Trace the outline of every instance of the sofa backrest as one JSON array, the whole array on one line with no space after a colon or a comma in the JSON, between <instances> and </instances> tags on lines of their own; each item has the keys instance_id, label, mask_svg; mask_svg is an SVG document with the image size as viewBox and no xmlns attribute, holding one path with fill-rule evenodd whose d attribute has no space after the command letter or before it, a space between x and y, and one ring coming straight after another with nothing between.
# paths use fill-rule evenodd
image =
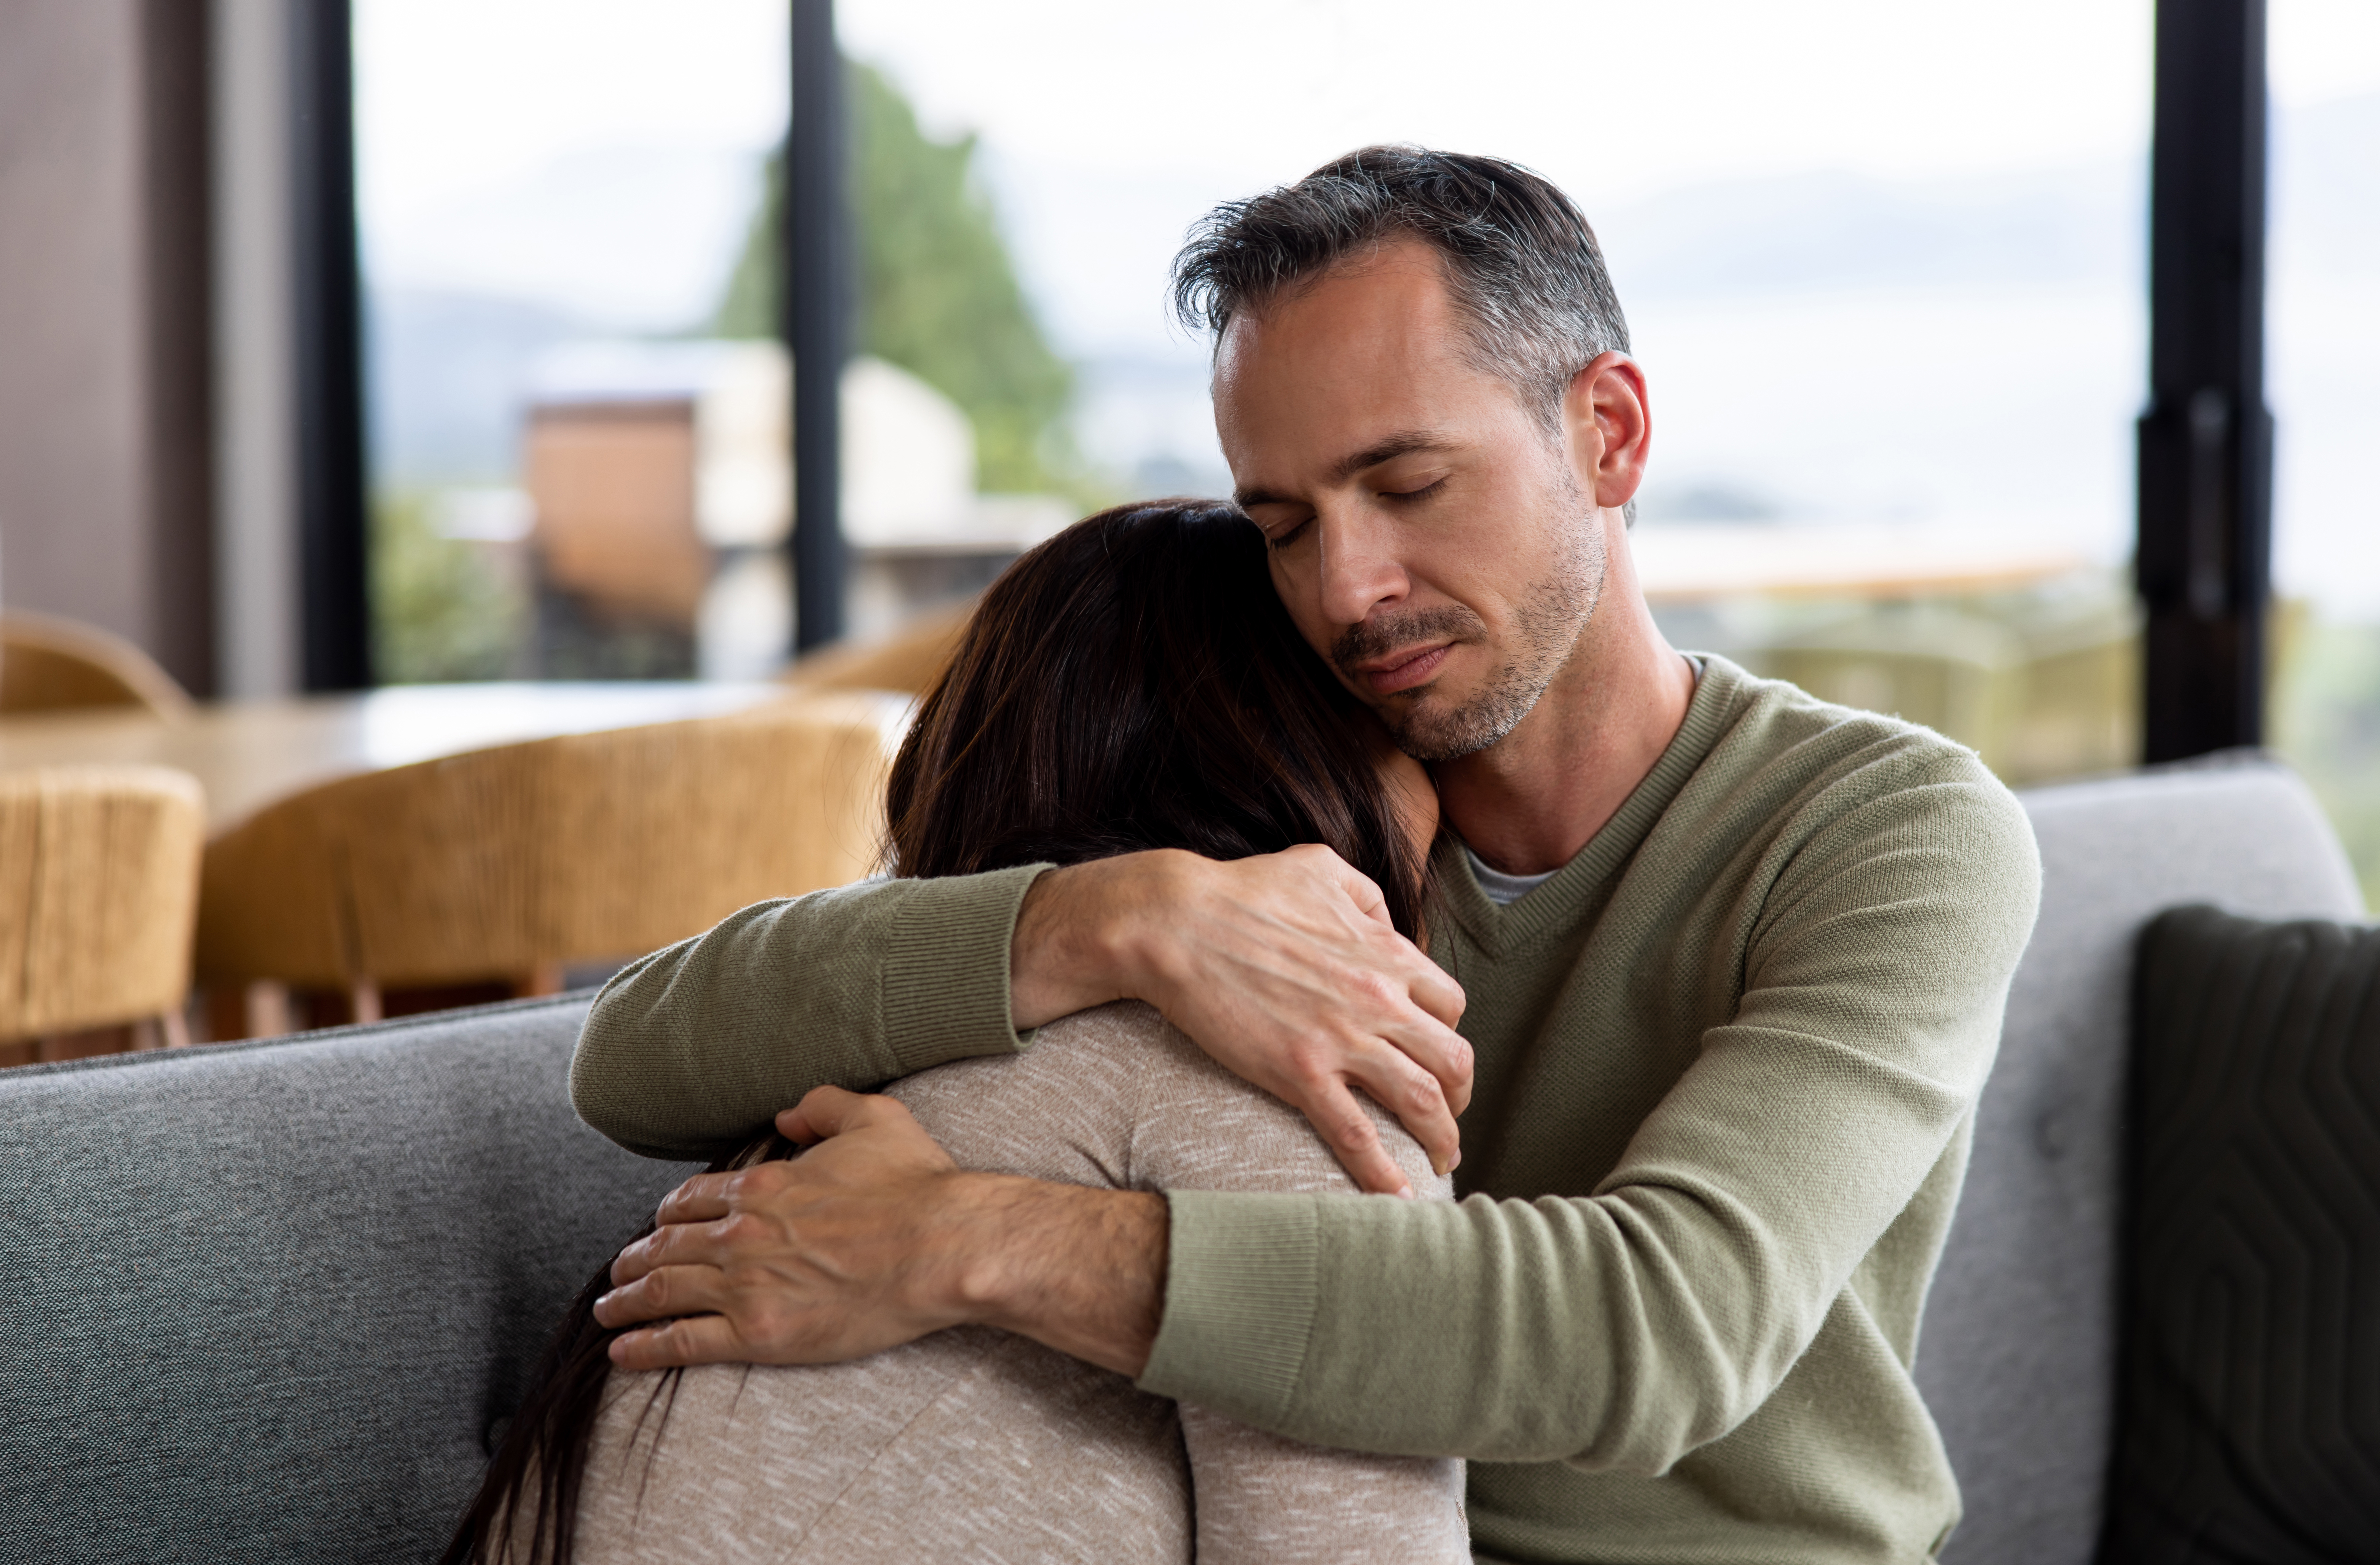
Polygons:
<instances>
[{"instance_id":1,"label":"sofa backrest","mask_svg":"<svg viewBox=\"0 0 2380 1565\"><path fill-rule=\"evenodd\" d=\"M582 995L257 1044L113 1057L0 1073L0 1523L10 1560L283 1561L431 1559L479 1478L492 1423L513 1408L563 1306L688 1168L631 1157L578 1123L567 1105L566 1063L587 1001Z\"/></svg>"},{"instance_id":2,"label":"sofa backrest","mask_svg":"<svg viewBox=\"0 0 2380 1565\"><path fill-rule=\"evenodd\" d=\"M494 1422L512 1408L563 1304L689 1167L634 1159L584 1128L567 1109L566 1065L587 1001L568 997L272 1042L102 1059L0 1072L0 1523L10 1560L290 1561L429 1558L476 1482ZM2338 845L2303 787L2279 767L2254 762L2167 770L2027 795L2046 867L2042 917L2012 989L1999 1062L1982 1106L1965 1198L1926 1311L1917 1371L1965 1488L1967 1516L1948 1551L1949 1565L2084 1565L2096 1539L2111 1408L2119 1118L2132 941L2149 916L2180 902L2212 901L2256 916L2361 916L2361 902Z\"/></svg>"},{"instance_id":3,"label":"sofa backrest","mask_svg":"<svg viewBox=\"0 0 2380 1565\"><path fill-rule=\"evenodd\" d=\"M2202 901L2256 916L2362 917L2362 899L2338 843L2305 787L2287 770L2254 756L2236 756L2024 795L2043 855L2041 918L2014 979L1998 1061L1982 1103L1965 1194L1925 1313L1916 1376L1941 1428L1964 1494L1965 1517L1944 1555L1948 1565L2088 1565L2096 1548L2113 1409L2119 1166L2133 947L2141 928L2160 909Z\"/></svg>"}]
</instances>

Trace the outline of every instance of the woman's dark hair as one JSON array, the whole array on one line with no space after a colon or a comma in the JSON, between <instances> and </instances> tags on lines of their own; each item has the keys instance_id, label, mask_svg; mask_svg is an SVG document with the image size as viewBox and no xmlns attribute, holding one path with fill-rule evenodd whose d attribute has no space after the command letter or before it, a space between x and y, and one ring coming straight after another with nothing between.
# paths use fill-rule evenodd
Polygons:
<instances>
[{"instance_id":1,"label":"woman's dark hair","mask_svg":"<svg viewBox=\"0 0 2380 1565\"><path fill-rule=\"evenodd\" d=\"M1398 929L1416 933L1426 871L1377 765L1387 738L1304 642L1271 586L1262 535L1237 509L1219 502L1175 501L1121 506L1081 521L1024 556L987 591L946 674L927 698L892 768L887 796L892 863L898 874L923 877L965 874L1038 861L1068 864L1148 848L1177 847L1223 860L1320 842L1378 882Z\"/></svg>"},{"instance_id":2,"label":"woman's dark hair","mask_svg":"<svg viewBox=\"0 0 2380 1565\"><path fill-rule=\"evenodd\" d=\"M889 857L897 873L916 877L954 876L1037 862L1075 863L1133 851L1174 847L1224 860L1321 842L1378 883L1396 928L1416 937L1427 889L1427 867L1377 765L1384 737L1301 638L1272 588L1260 533L1236 508L1216 501L1164 501L1123 506L1088 517L1023 556L986 591L950 667L926 698L892 766L888 786ZM594 1322L593 1303L610 1288L608 1262L572 1304L443 1559L445 1565L569 1565L582 1476L609 1368L610 1330ZM793 1155L793 1146L772 1132L711 1166L714 1172ZM657 1382L648 1412L675 1391L674 1371Z\"/></svg>"},{"instance_id":3,"label":"woman's dark hair","mask_svg":"<svg viewBox=\"0 0 2380 1565\"><path fill-rule=\"evenodd\" d=\"M593 1316L594 1303L612 1288L608 1260L576 1296L530 1378L530 1390L506 1427L480 1486L441 1558L441 1565L572 1565L579 1496L610 1368L609 1345L619 1330L600 1326ZM796 1146L772 1129L742 1148L710 1164L708 1172L725 1172L796 1155ZM666 1418L682 1370L670 1370L656 1382L644 1415ZM650 1235L657 1225L650 1219L627 1243Z\"/></svg>"}]
</instances>

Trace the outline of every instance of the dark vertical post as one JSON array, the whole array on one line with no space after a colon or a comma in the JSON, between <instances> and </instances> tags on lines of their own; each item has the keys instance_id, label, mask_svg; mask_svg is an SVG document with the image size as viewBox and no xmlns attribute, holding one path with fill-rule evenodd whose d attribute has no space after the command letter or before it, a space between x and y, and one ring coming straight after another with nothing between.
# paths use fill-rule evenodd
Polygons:
<instances>
[{"instance_id":1,"label":"dark vertical post","mask_svg":"<svg viewBox=\"0 0 2380 1565\"><path fill-rule=\"evenodd\" d=\"M2267 106L2265 0L2157 0L2155 32L2155 97L2150 210L2150 405L2139 423L2138 580L2145 609L2144 753L2148 762L2175 759L2263 739L2273 423L2264 399L2264 309Z\"/></svg>"},{"instance_id":2,"label":"dark vertical post","mask_svg":"<svg viewBox=\"0 0 2380 1565\"><path fill-rule=\"evenodd\" d=\"M832 642L844 633L847 551L840 525L840 380L848 349L851 252L843 65L836 43L832 0L794 0L791 8L791 117L784 158L782 323L794 363L795 523L791 542L795 606L795 649L798 651Z\"/></svg>"},{"instance_id":3,"label":"dark vertical post","mask_svg":"<svg viewBox=\"0 0 2380 1565\"><path fill-rule=\"evenodd\" d=\"M208 8L173 0L142 0L143 202L146 220L148 396L152 431L151 592L153 610L149 649L192 694L210 698L217 692L213 439L215 429L212 365L213 195L209 138L212 76Z\"/></svg>"},{"instance_id":4,"label":"dark vertical post","mask_svg":"<svg viewBox=\"0 0 2380 1565\"><path fill-rule=\"evenodd\" d=\"M355 198L350 6L346 0L295 0L290 6L294 176L293 204L298 466L298 563L301 678L308 691L362 689L372 684L367 553L368 533L363 400L360 284Z\"/></svg>"}]
</instances>

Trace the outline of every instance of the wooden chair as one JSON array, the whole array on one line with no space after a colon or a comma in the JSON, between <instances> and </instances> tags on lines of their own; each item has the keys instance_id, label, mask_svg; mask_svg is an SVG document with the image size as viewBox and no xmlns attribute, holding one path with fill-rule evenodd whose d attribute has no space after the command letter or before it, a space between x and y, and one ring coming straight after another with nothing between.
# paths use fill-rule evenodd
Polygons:
<instances>
[{"instance_id":1,"label":"wooden chair","mask_svg":"<svg viewBox=\"0 0 2380 1565\"><path fill-rule=\"evenodd\" d=\"M99 707L142 707L164 718L179 718L190 711L191 699L167 673L137 646L120 637L69 619L14 610L0 614L0 714Z\"/></svg>"},{"instance_id":2,"label":"wooden chair","mask_svg":"<svg viewBox=\"0 0 2380 1565\"><path fill-rule=\"evenodd\" d=\"M976 607L971 601L929 613L887 640L857 644L837 643L817 649L794 661L779 677L784 682L809 690L880 690L921 697L949 666Z\"/></svg>"},{"instance_id":3,"label":"wooden chair","mask_svg":"<svg viewBox=\"0 0 2380 1565\"><path fill-rule=\"evenodd\" d=\"M151 767L75 767L0 773L0 1064L17 1064L122 1049L187 1042L182 1013L189 985L191 933L197 899L204 816L200 784L186 773Z\"/></svg>"},{"instance_id":4,"label":"wooden chair","mask_svg":"<svg viewBox=\"0 0 2380 1565\"><path fill-rule=\"evenodd\" d=\"M558 990L565 964L619 961L697 933L749 903L844 883L868 873L881 851L883 782L901 716L900 704L882 695L832 693L789 698L734 715L512 745L342 780L277 803L207 846L196 942L199 979L215 994L246 992L249 1032L280 1031L281 986L346 993L353 1020L378 1019L384 992L504 979L517 995ZM232 1031L217 1010L217 1037Z\"/></svg>"}]
</instances>

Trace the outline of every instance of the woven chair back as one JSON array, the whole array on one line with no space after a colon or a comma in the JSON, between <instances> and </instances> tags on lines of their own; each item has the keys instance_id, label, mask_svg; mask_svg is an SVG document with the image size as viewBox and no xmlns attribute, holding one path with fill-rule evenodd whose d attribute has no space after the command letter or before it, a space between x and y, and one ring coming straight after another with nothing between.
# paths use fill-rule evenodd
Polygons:
<instances>
[{"instance_id":1,"label":"woven chair back","mask_svg":"<svg viewBox=\"0 0 2380 1565\"><path fill-rule=\"evenodd\" d=\"M786 683L812 690L879 690L922 697L949 667L976 608L974 600L924 615L897 635L884 641L826 646L795 661L779 676Z\"/></svg>"},{"instance_id":2,"label":"woven chair back","mask_svg":"<svg viewBox=\"0 0 2380 1565\"><path fill-rule=\"evenodd\" d=\"M197 969L205 983L271 980L309 987L435 985L519 974L546 965L626 958L693 935L750 903L845 883L870 872L881 846L884 779L902 707L884 696L828 694L778 701L745 713L502 746L343 780L278 803L221 836L206 849Z\"/></svg>"},{"instance_id":3,"label":"woven chair back","mask_svg":"<svg viewBox=\"0 0 2380 1565\"><path fill-rule=\"evenodd\" d=\"M111 707L142 707L164 718L186 716L193 704L176 682L140 649L121 637L79 622L14 610L0 616L0 714Z\"/></svg>"},{"instance_id":4,"label":"woven chair back","mask_svg":"<svg viewBox=\"0 0 2380 1565\"><path fill-rule=\"evenodd\" d=\"M200 786L186 773L152 767L72 767L0 773L0 1041L79 1031L179 1012L187 995L204 820Z\"/></svg>"}]
</instances>

